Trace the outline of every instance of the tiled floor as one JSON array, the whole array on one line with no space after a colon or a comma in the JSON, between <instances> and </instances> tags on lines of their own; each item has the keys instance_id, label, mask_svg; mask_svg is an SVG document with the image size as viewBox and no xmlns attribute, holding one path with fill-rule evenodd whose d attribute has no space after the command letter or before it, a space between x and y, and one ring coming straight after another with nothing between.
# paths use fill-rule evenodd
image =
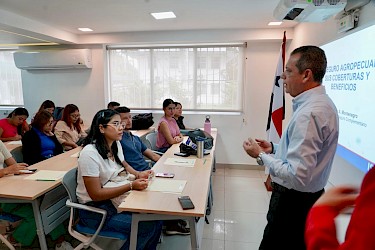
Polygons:
<instances>
[{"instance_id":1,"label":"tiled floor","mask_svg":"<svg viewBox=\"0 0 375 250\"><path fill-rule=\"evenodd\" d=\"M265 175L264 171L223 168L218 168L213 176L214 204L212 212L208 217L210 224L205 224L204 229L201 249L206 250L218 250L225 249L229 250L233 249L240 250L244 249L249 250L258 249L263 234L263 230L266 224L266 215L268 208L270 193L267 192L264 186ZM164 236L163 243L159 246L158 250L171 250L175 249L181 250L190 249L190 238L185 236Z\"/></svg>"}]
</instances>

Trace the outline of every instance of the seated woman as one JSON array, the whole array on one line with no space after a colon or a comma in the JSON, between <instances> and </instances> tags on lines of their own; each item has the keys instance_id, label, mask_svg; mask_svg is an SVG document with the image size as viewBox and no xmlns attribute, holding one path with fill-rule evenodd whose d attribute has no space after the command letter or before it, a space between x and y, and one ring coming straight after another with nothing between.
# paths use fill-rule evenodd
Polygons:
<instances>
[{"instance_id":1,"label":"seated woman","mask_svg":"<svg viewBox=\"0 0 375 250\"><path fill-rule=\"evenodd\" d=\"M77 142L86 137L87 135L81 126L81 122L79 110L77 106L73 104L67 104L64 109L62 119L58 121L55 127L54 132L58 140L63 146L65 151L78 147Z\"/></svg>"},{"instance_id":2,"label":"seated woman","mask_svg":"<svg viewBox=\"0 0 375 250\"><path fill-rule=\"evenodd\" d=\"M148 187L148 182L147 177L153 171L136 172L128 165L122 173L124 165L124 157L120 142L123 132L123 125L119 113L113 110L102 110L95 115L92 122L89 134L84 141L84 147L78 160L77 192L77 197L80 203L104 209L107 211L107 215L103 230L108 230L122 232L130 235L132 213L128 212L118 212L116 208L111 201L116 198L131 190L142 190ZM158 221L139 222L137 249L155 249L161 233L161 223ZM79 210L79 218L81 223L89 227L96 228L100 223L101 218L91 212L83 210ZM131 182L113 187L102 187L108 182L113 179L117 179L123 177L124 172L133 172L138 178ZM129 249L129 240L124 243L123 249Z\"/></svg>"},{"instance_id":3,"label":"seated woman","mask_svg":"<svg viewBox=\"0 0 375 250\"><path fill-rule=\"evenodd\" d=\"M8 117L0 120L0 140L4 142L9 141L14 141L21 140L24 133L25 132L29 130L29 126L26 121L29 115L28 111L24 108L19 107L12 111L8 116Z\"/></svg>"},{"instance_id":4,"label":"seated woman","mask_svg":"<svg viewBox=\"0 0 375 250\"><path fill-rule=\"evenodd\" d=\"M35 115L31 130L25 133L22 139L23 146L22 149L24 161L30 165L52 157L59 154L63 152L62 145L58 141L56 137L52 132L53 117L48 111L44 110Z\"/></svg>"},{"instance_id":5,"label":"seated woman","mask_svg":"<svg viewBox=\"0 0 375 250\"><path fill-rule=\"evenodd\" d=\"M53 101L49 100L45 100L41 105L37 113L38 113L43 110L45 110L52 114L53 114L55 109L55 105Z\"/></svg>"},{"instance_id":6,"label":"seated woman","mask_svg":"<svg viewBox=\"0 0 375 250\"><path fill-rule=\"evenodd\" d=\"M183 122L184 116L182 116L182 107L181 103L177 102L175 102L175 109L174 118L176 121L179 128L180 129L186 129L184 124Z\"/></svg>"},{"instance_id":7,"label":"seated woman","mask_svg":"<svg viewBox=\"0 0 375 250\"><path fill-rule=\"evenodd\" d=\"M158 130L156 145L159 149L158 151L162 152L166 152L169 147L174 144L180 143L183 139L182 135L175 119L174 118L175 105L174 101L170 99L166 99L163 103L163 107L164 115L159 122L157 130Z\"/></svg>"},{"instance_id":8,"label":"seated woman","mask_svg":"<svg viewBox=\"0 0 375 250\"><path fill-rule=\"evenodd\" d=\"M33 242L36 237L36 227L33 210L31 204L17 203L14 204L10 203L4 203L0 204L0 208L2 211L22 218L22 221L8 237L8 241L15 246L30 246ZM0 140L0 177L13 174L24 174L19 171L22 170L26 170L28 165L24 163L17 163L5 146ZM67 242L65 242L63 236L66 232L66 231L62 224L51 231L50 235L53 240L56 240L56 249L72 249L71 245ZM4 162L7 167L3 168L4 166Z\"/></svg>"}]
</instances>

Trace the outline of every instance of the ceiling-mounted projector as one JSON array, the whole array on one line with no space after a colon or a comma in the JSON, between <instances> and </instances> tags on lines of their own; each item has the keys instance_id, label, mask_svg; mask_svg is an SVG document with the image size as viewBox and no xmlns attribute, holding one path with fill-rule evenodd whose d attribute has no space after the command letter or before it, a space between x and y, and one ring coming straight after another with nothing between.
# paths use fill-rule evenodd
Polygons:
<instances>
[{"instance_id":1,"label":"ceiling-mounted projector","mask_svg":"<svg viewBox=\"0 0 375 250\"><path fill-rule=\"evenodd\" d=\"M343 10L347 4L347 0L281 0L277 6L274 11L274 17L278 20L292 20L300 22L322 22Z\"/></svg>"}]
</instances>

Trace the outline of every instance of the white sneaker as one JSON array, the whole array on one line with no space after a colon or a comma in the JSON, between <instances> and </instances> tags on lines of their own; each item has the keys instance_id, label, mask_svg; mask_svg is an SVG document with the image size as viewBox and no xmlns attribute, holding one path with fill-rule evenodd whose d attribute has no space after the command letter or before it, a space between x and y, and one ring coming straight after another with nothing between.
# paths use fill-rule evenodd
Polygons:
<instances>
[{"instance_id":1,"label":"white sneaker","mask_svg":"<svg viewBox=\"0 0 375 250\"><path fill-rule=\"evenodd\" d=\"M56 244L55 250L72 250L74 249L70 243L66 241L64 241L59 245L61 246L57 246Z\"/></svg>"}]
</instances>

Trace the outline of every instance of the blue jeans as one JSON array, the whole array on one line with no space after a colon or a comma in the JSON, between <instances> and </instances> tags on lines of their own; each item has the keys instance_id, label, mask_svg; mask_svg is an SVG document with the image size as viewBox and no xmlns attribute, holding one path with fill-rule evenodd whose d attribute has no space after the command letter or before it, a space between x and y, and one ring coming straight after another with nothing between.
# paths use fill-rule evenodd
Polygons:
<instances>
[{"instance_id":1,"label":"blue jeans","mask_svg":"<svg viewBox=\"0 0 375 250\"><path fill-rule=\"evenodd\" d=\"M128 235L128 240L124 244L121 249L129 249L130 238L130 234L132 218L132 213L128 212L124 212L118 213L116 209L112 204L110 200L105 201L97 202L91 202L87 203L87 205L103 209L107 211L107 215L106 220L102 229L105 230L119 232L124 233ZM156 249L156 247L160 237L162 226L162 221L145 221L139 223L138 231L137 244L137 250L151 249ZM99 226L101 218L97 213L95 213L83 210L79 210L79 218L81 224L91 228L96 228Z\"/></svg>"}]
</instances>

